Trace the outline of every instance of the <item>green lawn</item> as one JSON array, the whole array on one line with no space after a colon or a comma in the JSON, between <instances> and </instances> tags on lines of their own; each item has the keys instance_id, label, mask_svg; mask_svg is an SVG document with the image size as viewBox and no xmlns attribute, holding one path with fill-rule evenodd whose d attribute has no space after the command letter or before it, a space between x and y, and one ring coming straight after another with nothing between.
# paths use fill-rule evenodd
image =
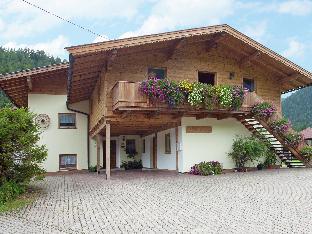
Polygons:
<instances>
[{"instance_id":1,"label":"green lawn","mask_svg":"<svg viewBox=\"0 0 312 234\"><path fill-rule=\"evenodd\" d=\"M21 208L27 205L32 203L36 198L38 195L38 191L30 190L24 194L20 195L17 199L10 201L6 202L4 205L0 205L0 213L10 211Z\"/></svg>"}]
</instances>

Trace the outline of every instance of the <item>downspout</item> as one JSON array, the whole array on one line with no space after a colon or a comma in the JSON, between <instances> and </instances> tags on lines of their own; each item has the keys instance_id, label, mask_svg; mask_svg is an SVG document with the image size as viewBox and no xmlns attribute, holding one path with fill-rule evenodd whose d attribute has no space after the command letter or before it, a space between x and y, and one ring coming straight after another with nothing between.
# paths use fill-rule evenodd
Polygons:
<instances>
[{"instance_id":1,"label":"downspout","mask_svg":"<svg viewBox=\"0 0 312 234\"><path fill-rule=\"evenodd\" d=\"M88 170L90 166L90 143L88 131L89 131L90 123L90 117L89 113L86 113L69 107L69 101L68 103L69 98L69 94L71 89L72 77L73 71L72 73L72 68L74 60L74 58L71 53L69 56L69 67L68 71L67 88L67 97L66 106L69 111L72 111L77 113L82 114L87 116L87 160Z\"/></svg>"}]
</instances>

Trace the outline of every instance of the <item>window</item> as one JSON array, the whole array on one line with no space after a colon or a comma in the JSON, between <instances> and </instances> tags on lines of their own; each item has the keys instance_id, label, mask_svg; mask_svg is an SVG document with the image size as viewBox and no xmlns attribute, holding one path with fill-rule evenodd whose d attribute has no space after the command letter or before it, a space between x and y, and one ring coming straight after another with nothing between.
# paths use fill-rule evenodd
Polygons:
<instances>
[{"instance_id":1,"label":"window","mask_svg":"<svg viewBox=\"0 0 312 234\"><path fill-rule=\"evenodd\" d=\"M216 75L215 73L207 72L198 72L198 81L202 83L213 85L215 85L215 79Z\"/></svg>"},{"instance_id":2,"label":"window","mask_svg":"<svg viewBox=\"0 0 312 234\"><path fill-rule=\"evenodd\" d=\"M171 152L171 142L170 133L166 134L165 135L165 152L166 154L170 154Z\"/></svg>"},{"instance_id":3,"label":"window","mask_svg":"<svg viewBox=\"0 0 312 234\"><path fill-rule=\"evenodd\" d=\"M70 128L76 128L76 114L74 113L59 113L59 128L67 129Z\"/></svg>"},{"instance_id":4,"label":"window","mask_svg":"<svg viewBox=\"0 0 312 234\"><path fill-rule=\"evenodd\" d=\"M61 154L59 157L59 167L60 171L62 169L77 169L77 155L75 154Z\"/></svg>"},{"instance_id":5,"label":"window","mask_svg":"<svg viewBox=\"0 0 312 234\"><path fill-rule=\"evenodd\" d=\"M254 92L255 90L255 86L254 81L255 80L251 79L244 78L243 81L243 88L248 90L250 92Z\"/></svg>"},{"instance_id":6,"label":"window","mask_svg":"<svg viewBox=\"0 0 312 234\"><path fill-rule=\"evenodd\" d=\"M166 72L167 74L166 68L148 68L148 77L152 77L155 78L155 77L159 79L163 79L166 78Z\"/></svg>"},{"instance_id":7,"label":"window","mask_svg":"<svg viewBox=\"0 0 312 234\"><path fill-rule=\"evenodd\" d=\"M135 140L133 139L127 139L126 142L126 154L131 155L135 155L137 154L136 149Z\"/></svg>"},{"instance_id":8,"label":"window","mask_svg":"<svg viewBox=\"0 0 312 234\"><path fill-rule=\"evenodd\" d=\"M142 148L143 146L142 152L145 153L146 151L145 139L143 139L143 144Z\"/></svg>"}]
</instances>

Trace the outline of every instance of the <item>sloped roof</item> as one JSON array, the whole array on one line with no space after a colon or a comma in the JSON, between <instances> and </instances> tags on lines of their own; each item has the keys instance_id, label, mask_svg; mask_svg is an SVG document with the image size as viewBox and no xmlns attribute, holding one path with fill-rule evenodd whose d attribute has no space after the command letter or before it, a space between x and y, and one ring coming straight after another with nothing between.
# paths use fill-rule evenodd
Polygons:
<instances>
[{"instance_id":1,"label":"sloped roof","mask_svg":"<svg viewBox=\"0 0 312 234\"><path fill-rule=\"evenodd\" d=\"M13 73L0 74L0 87L17 107L27 107L28 97L28 93L29 89L27 81L28 78L33 79L41 77L47 78L47 79L56 75L63 74L61 75L67 74L69 63L65 62L66 63L55 64L47 66L32 68L34 69L28 69L20 71L12 72Z\"/></svg>"},{"instance_id":2,"label":"sloped roof","mask_svg":"<svg viewBox=\"0 0 312 234\"><path fill-rule=\"evenodd\" d=\"M284 93L296 90L308 86L312 85L312 73L299 66L231 27L228 25L224 24L222 25L210 26L149 35L106 41L102 42L68 47L66 48L72 57L71 68L72 78L70 84L68 96L69 103L84 100L89 98L101 72L106 63L113 56L117 54L121 56L125 54L129 51L129 53L150 48L163 46L174 47L175 42L183 39L196 41L203 39L213 41L233 51L243 60L246 58L249 63L262 69L266 69L275 74L276 78L275 82L282 82L282 87L281 92ZM226 35L226 42L218 41L213 38L218 38L218 35ZM88 89L83 89L84 85L82 82L86 82L88 79ZM75 88L71 88L71 84L75 84Z\"/></svg>"},{"instance_id":3,"label":"sloped roof","mask_svg":"<svg viewBox=\"0 0 312 234\"><path fill-rule=\"evenodd\" d=\"M226 24L222 24L224 25L219 25L197 28L175 31L163 33L134 37L122 39L106 41L102 42L66 47L66 48L72 55L77 56L91 53L95 53L103 51L107 51L117 49L128 47L137 46L152 43L184 38L195 36L212 34L224 32L242 41L258 50L263 53L267 55L288 66L298 72L312 79L312 73L306 70L282 56L273 51L238 31Z\"/></svg>"}]
</instances>

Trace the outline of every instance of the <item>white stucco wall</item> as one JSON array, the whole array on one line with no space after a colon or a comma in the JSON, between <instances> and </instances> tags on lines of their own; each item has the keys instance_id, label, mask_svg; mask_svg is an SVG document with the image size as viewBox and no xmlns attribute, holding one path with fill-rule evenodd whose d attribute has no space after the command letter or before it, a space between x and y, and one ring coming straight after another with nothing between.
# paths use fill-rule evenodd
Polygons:
<instances>
[{"instance_id":1,"label":"white stucco wall","mask_svg":"<svg viewBox=\"0 0 312 234\"><path fill-rule=\"evenodd\" d=\"M175 128L174 128L163 131L157 133L157 168L160 169L176 170L176 141ZM142 159L143 167L150 168L152 167L151 162L151 149L152 140L155 135L153 135L155 134L144 137L143 139L145 139L146 148L145 153L142 153ZM165 134L168 134L166 133L170 133L171 143L171 153L166 155L165 150ZM182 169L183 163L182 158L183 152L179 150L179 160L178 167ZM179 142L181 142L182 133L181 132L181 127L179 127Z\"/></svg>"},{"instance_id":2,"label":"white stucco wall","mask_svg":"<svg viewBox=\"0 0 312 234\"><path fill-rule=\"evenodd\" d=\"M234 162L228 156L228 154L231 150L233 141L236 135L250 136L250 132L239 122L232 118L220 120L209 118L198 120L192 117L186 117L182 119L181 123L182 129L182 136L183 166L181 172L188 172L193 165L200 162L205 161L218 161L222 164L224 169L230 169L235 167ZM186 133L186 126L212 126L212 133Z\"/></svg>"},{"instance_id":3,"label":"white stucco wall","mask_svg":"<svg viewBox=\"0 0 312 234\"><path fill-rule=\"evenodd\" d=\"M142 152L142 157L141 155L142 163L144 168L152 168L151 161L151 150L153 138L156 135L155 134L147 136L143 138L142 137L142 142L144 138L145 140L145 153Z\"/></svg>"},{"instance_id":4,"label":"white stucco wall","mask_svg":"<svg viewBox=\"0 0 312 234\"><path fill-rule=\"evenodd\" d=\"M48 172L54 172L59 171L59 154L77 154L77 169L87 169L87 116L82 114L76 113L76 123L77 129L58 129L58 113L72 113L67 109L66 104L67 96L65 95L30 94L28 95L28 106L31 111L38 114L47 114L50 118L51 123L48 129L43 131L39 143L47 145L48 152L48 156L43 165ZM81 103L77 105L83 106L86 104Z\"/></svg>"},{"instance_id":5,"label":"white stucco wall","mask_svg":"<svg viewBox=\"0 0 312 234\"><path fill-rule=\"evenodd\" d=\"M157 133L157 168L160 169L176 170L176 145L175 128L171 129L160 132ZM166 155L165 150L165 134L168 134L166 133L170 133L171 153Z\"/></svg>"}]
</instances>

